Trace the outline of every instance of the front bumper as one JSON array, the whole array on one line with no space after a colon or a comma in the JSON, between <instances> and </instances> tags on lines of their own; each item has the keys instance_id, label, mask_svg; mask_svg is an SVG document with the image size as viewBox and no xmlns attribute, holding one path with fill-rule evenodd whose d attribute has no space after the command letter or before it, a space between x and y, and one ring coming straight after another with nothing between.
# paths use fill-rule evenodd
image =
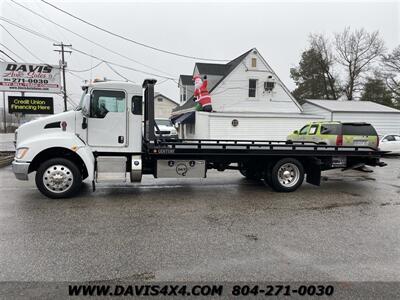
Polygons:
<instances>
[{"instance_id":1,"label":"front bumper","mask_svg":"<svg viewBox=\"0 0 400 300\"><path fill-rule=\"evenodd\" d=\"M18 180L28 180L28 172L30 163L28 162L19 162L14 160L12 163L12 170Z\"/></svg>"}]
</instances>

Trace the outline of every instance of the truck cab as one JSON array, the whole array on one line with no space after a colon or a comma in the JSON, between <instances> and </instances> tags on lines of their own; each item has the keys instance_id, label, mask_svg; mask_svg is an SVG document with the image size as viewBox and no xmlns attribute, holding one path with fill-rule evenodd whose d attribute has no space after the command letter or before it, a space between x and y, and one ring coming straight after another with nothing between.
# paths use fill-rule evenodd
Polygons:
<instances>
[{"instance_id":1,"label":"truck cab","mask_svg":"<svg viewBox=\"0 0 400 300\"><path fill-rule=\"evenodd\" d=\"M36 182L40 191L46 195L55 198L65 197L71 195L78 189L82 180L86 179L91 181L112 180L126 180L126 166L128 159L134 157L136 164L141 165L142 139L142 87L128 82L112 81L97 81L82 87L83 91L79 106L74 110L61 113L29 122L20 126L16 132L16 153L13 165L13 171L18 179L27 180L30 172L37 171ZM99 167L99 172L95 172L95 167Z\"/></svg>"}]
</instances>

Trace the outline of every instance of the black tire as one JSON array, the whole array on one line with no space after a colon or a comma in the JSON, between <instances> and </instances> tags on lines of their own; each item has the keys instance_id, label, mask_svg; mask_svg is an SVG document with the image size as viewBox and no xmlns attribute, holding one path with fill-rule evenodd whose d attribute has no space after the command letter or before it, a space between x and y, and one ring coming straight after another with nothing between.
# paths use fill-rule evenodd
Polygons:
<instances>
[{"instance_id":1,"label":"black tire","mask_svg":"<svg viewBox=\"0 0 400 300\"><path fill-rule=\"evenodd\" d=\"M273 162L269 162L266 167L264 174L264 183L268 186L272 187L272 172Z\"/></svg>"},{"instance_id":2,"label":"black tire","mask_svg":"<svg viewBox=\"0 0 400 300\"><path fill-rule=\"evenodd\" d=\"M72 197L78 192L82 182L82 175L75 163L67 159L61 158L53 158L42 163L37 170L35 178L36 186L42 194L50 198L55 199ZM56 179L60 181L60 184L54 183ZM44 175L49 174L49 178ZM58 175L58 179L54 177Z\"/></svg>"},{"instance_id":3,"label":"black tire","mask_svg":"<svg viewBox=\"0 0 400 300\"><path fill-rule=\"evenodd\" d=\"M262 174L261 172L256 170L240 168L239 171L246 179L251 180L261 180L262 178Z\"/></svg>"},{"instance_id":4,"label":"black tire","mask_svg":"<svg viewBox=\"0 0 400 300\"><path fill-rule=\"evenodd\" d=\"M270 179L271 183L271 187L278 192L292 192L298 189L298 188L302 183L304 179L304 168L302 164L296 159L292 158L286 158L280 160L274 164L270 173L271 177ZM290 172L286 174L285 172Z\"/></svg>"}]
</instances>

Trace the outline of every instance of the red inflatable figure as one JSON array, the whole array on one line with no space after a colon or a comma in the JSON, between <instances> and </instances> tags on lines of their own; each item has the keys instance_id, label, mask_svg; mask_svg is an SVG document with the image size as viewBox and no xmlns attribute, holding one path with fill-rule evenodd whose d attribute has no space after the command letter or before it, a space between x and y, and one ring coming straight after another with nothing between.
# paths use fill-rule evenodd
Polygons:
<instances>
[{"instance_id":1,"label":"red inflatable figure","mask_svg":"<svg viewBox=\"0 0 400 300\"><path fill-rule=\"evenodd\" d=\"M194 75L193 77L195 88L194 92L195 102L197 103L196 108L198 110L206 111L207 112L211 112L212 110L211 97L207 89L207 85L208 83L206 74L204 77L204 82L201 78L200 75Z\"/></svg>"}]
</instances>

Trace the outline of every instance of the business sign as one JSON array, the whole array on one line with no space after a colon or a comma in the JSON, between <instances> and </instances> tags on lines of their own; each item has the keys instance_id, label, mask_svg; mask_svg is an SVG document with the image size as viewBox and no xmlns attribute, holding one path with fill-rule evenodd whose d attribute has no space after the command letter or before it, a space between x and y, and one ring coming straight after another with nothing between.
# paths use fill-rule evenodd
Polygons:
<instances>
[{"instance_id":1,"label":"business sign","mask_svg":"<svg viewBox=\"0 0 400 300\"><path fill-rule=\"evenodd\" d=\"M32 64L24 63L4 62L0 62L0 91L11 92L29 92L52 93L61 93L60 68L57 66L53 66L45 64Z\"/></svg>"},{"instance_id":2,"label":"business sign","mask_svg":"<svg viewBox=\"0 0 400 300\"><path fill-rule=\"evenodd\" d=\"M54 112L53 97L33 97L25 96L27 97L19 96L8 96L8 109L9 113L37 114L53 114Z\"/></svg>"}]
</instances>

